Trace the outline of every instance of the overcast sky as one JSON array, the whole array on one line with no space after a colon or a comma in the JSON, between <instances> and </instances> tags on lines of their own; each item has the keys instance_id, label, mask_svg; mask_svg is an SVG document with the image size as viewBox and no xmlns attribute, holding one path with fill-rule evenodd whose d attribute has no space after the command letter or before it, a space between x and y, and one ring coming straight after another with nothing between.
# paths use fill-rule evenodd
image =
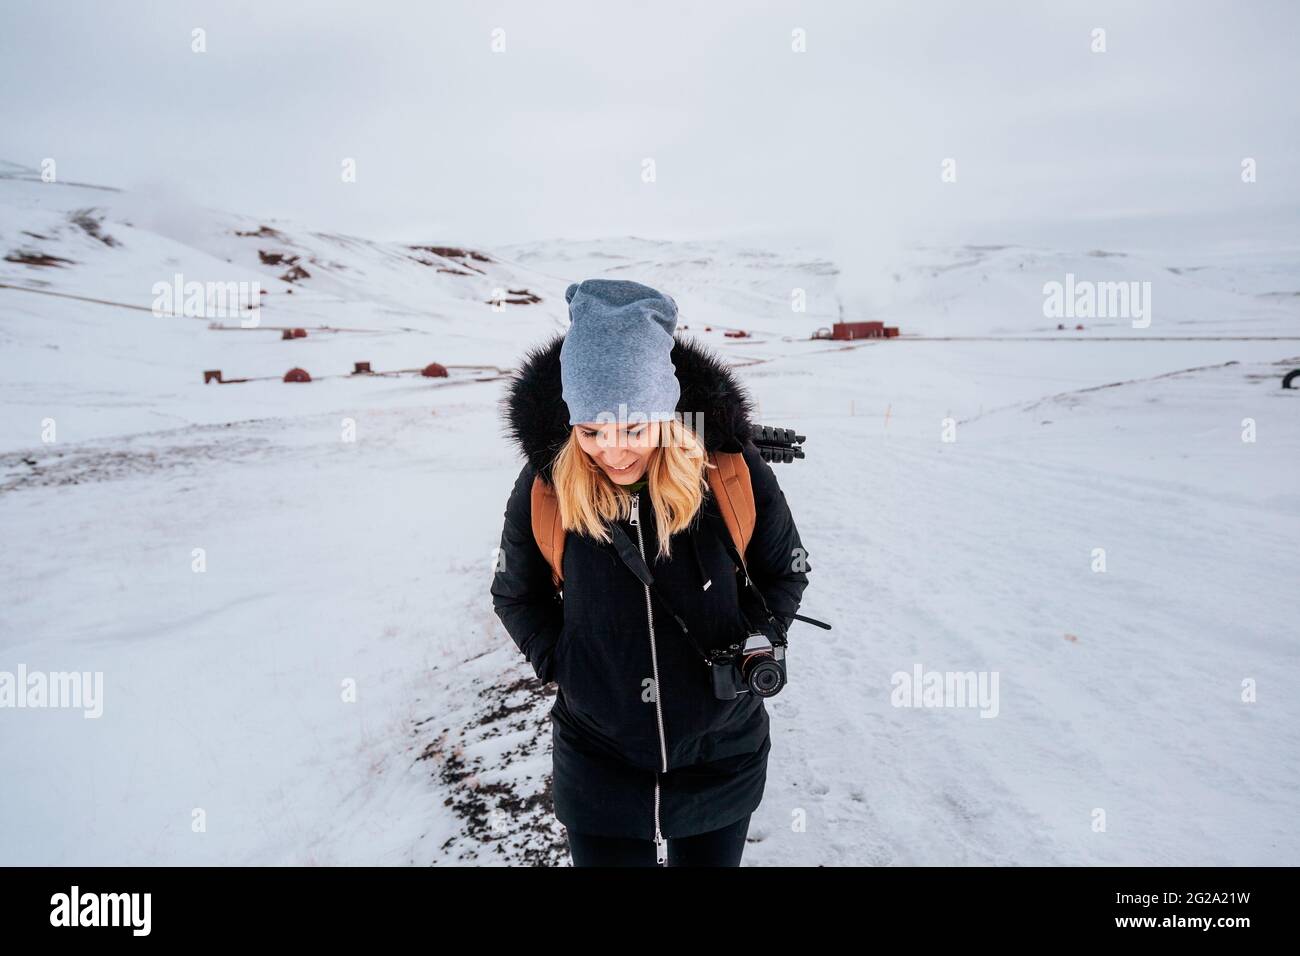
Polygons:
<instances>
[{"instance_id":1,"label":"overcast sky","mask_svg":"<svg viewBox=\"0 0 1300 956\"><path fill-rule=\"evenodd\" d=\"M447 2L21 2L5 0L0 15L0 158L35 166L53 156L61 178L180 193L207 205L377 238L472 243L628 234L663 238L856 234L876 244L973 223L970 236L1006 240L1028 219L1096 233L1099 224L1144 222L1172 235L1181 219L1245 223L1232 228L1294 229L1300 204L1300 2L1124 3L791 2L787 3ZM1244 157L1258 161L1257 183L1240 182ZM356 159L357 182L341 182L343 159ZM957 182L941 182L941 162L955 158ZM206 53L191 52L193 29L206 31ZM806 53L791 50L794 30L806 30ZM1094 28L1105 29L1105 53L1092 52ZM645 159L654 160L656 182L642 181Z\"/></svg>"}]
</instances>

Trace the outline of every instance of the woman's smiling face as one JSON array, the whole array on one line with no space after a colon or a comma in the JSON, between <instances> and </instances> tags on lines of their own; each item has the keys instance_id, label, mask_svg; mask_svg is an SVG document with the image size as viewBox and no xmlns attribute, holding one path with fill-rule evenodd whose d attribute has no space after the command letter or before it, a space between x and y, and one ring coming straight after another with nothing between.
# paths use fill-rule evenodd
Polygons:
<instances>
[{"instance_id":1,"label":"woman's smiling face","mask_svg":"<svg viewBox=\"0 0 1300 956\"><path fill-rule=\"evenodd\" d=\"M605 423L596 422L574 425L580 446L614 483L622 485L635 483L645 474L651 454L658 443L659 422Z\"/></svg>"}]
</instances>

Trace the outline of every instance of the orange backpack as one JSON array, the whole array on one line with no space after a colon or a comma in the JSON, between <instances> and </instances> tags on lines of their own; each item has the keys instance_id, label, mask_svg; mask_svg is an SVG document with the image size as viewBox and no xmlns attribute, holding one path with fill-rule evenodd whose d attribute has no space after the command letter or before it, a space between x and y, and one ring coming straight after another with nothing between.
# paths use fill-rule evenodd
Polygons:
<instances>
[{"instance_id":1,"label":"orange backpack","mask_svg":"<svg viewBox=\"0 0 1300 956\"><path fill-rule=\"evenodd\" d=\"M756 521L756 509L748 466L742 453L710 452L707 460L717 467L706 469L711 490L738 553L743 556L752 537ZM562 560L566 533L561 524L558 499L552 486L536 475L531 490L531 506L532 528L538 546L551 568L553 585L559 590L563 584Z\"/></svg>"}]
</instances>

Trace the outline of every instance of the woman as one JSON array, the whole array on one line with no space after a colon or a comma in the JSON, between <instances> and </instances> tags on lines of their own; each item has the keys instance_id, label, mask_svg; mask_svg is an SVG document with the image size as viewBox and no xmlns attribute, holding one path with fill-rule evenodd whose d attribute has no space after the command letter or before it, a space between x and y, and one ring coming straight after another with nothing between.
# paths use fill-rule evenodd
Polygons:
<instances>
[{"instance_id":1,"label":"woman","mask_svg":"<svg viewBox=\"0 0 1300 956\"><path fill-rule=\"evenodd\" d=\"M707 473L716 452L744 453L757 519L743 556L744 566L770 612L788 629L807 583L806 552L774 474L750 439L752 404L728 369L699 346L674 337L677 309L672 299L636 282L595 279L569 286L570 329L528 354L503 403L508 432L527 458L507 503L498 566L491 589L497 615L542 682L559 685L550 715L553 734L553 801L576 865L739 865L751 814L762 800L771 738L763 698L750 692L718 700L704 651L743 642L752 630L755 598L730 554ZM533 529L534 482L538 477L554 494L564 531L560 591ZM653 578L653 588L633 570L638 555Z\"/></svg>"}]
</instances>

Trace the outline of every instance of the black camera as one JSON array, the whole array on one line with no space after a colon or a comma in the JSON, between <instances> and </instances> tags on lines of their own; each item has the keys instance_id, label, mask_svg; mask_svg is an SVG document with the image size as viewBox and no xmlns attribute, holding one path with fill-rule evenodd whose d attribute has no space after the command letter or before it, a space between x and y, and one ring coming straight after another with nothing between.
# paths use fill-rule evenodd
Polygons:
<instances>
[{"instance_id":1,"label":"black camera","mask_svg":"<svg viewBox=\"0 0 1300 956\"><path fill-rule=\"evenodd\" d=\"M752 693L758 697L769 698L780 692L787 682L786 655L787 643L783 635L775 634L775 628L751 626L744 644L734 644L727 648L715 651L710 657L712 681L715 697L720 700L732 700L744 693Z\"/></svg>"}]
</instances>

